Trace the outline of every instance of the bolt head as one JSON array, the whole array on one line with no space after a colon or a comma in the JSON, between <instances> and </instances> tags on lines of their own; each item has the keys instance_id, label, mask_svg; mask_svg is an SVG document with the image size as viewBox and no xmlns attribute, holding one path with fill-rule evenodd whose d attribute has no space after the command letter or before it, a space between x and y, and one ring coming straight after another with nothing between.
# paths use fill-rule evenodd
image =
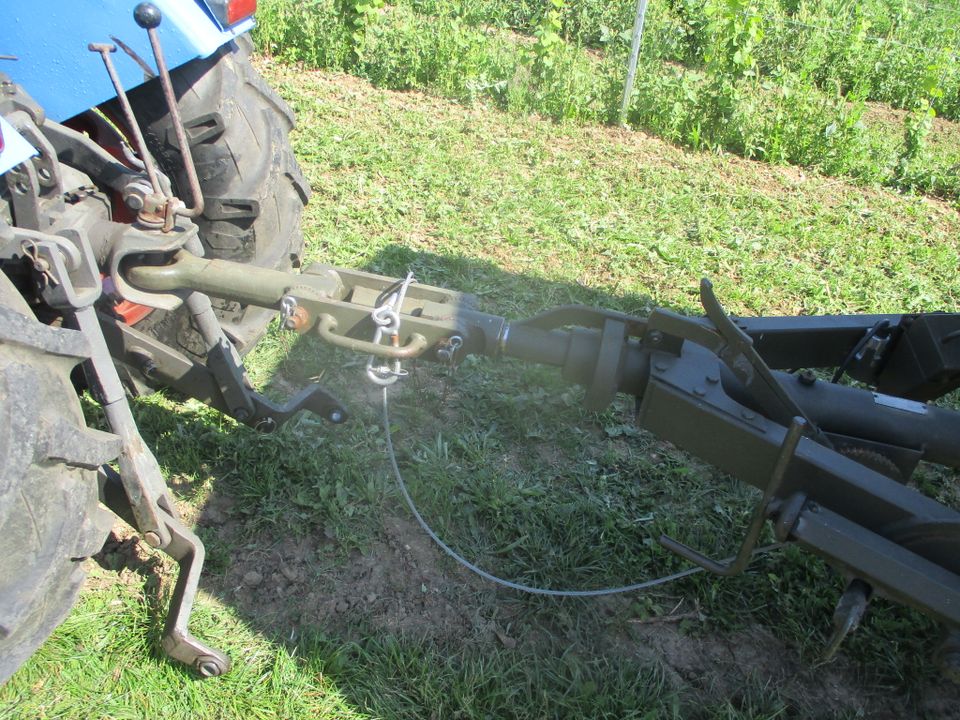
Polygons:
<instances>
[{"instance_id":1,"label":"bolt head","mask_svg":"<svg viewBox=\"0 0 960 720\"><path fill-rule=\"evenodd\" d=\"M135 192L129 192L124 194L123 199L128 208L137 211L143 209L144 205L143 197Z\"/></svg>"},{"instance_id":2,"label":"bolt head","mask_svg":"<svg viewBox=\"0 0 960 720\"><path fill-rule=\"evenodd\" d=\"M162 15L159 9L151 3L144 2L137 5L134 10L134 18L137 24L142 28L147 30L157 28L160 24L162 19Z\"/></svg>"},{"instance_id":3,"label":"bolt head","mask_svg":"<svg viewBox=\"0 0 960 720\"><path fill-rule=\"evenodd\" d=\"M277 423L270 417L260 419L255 426L256 431L262 434L269 434L273 432L277 429Z\"/></svg>"},{"instance_id":4,"label":"bolt head","mask_svg":"<svg viewBox=\"0 0 960 720\"><path fill-rule=\"evenodd\" d=\"M161 541L160 537L157 533L152 531L149 531L143 534L143 538L146 543L152 547L158 547L161 545Z\"/></svg>"},{"instance_id":5,"label":"bolt head","mask_svg":"<svg viewBox=\"0 0 960 720\"><path fill-rule=\"evenodd\" d=\"M216 677L224 673L228 669L215 659L208 656L202 656L196 660L196 668L199 674L205 677Z\"/></svg>"},{"instance_id":6,"label":"bolt head","mask_svg":"<svg viewBox=\"0 0 960 720\"><path fill-rule=\"evenodd\" d=\"M343 413L339 410L333 410L329 415L330 422L335 423L339 423L343 422L344 418Z\"/></svg>"}]
</instances>

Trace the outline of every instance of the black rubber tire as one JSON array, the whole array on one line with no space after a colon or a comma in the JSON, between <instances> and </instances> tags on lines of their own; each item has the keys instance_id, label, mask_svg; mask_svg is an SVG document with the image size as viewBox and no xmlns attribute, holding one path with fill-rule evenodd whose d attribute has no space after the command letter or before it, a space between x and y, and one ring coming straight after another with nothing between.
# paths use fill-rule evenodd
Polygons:
<instances>
[{"instance_id":1,"label":"black rubber tire","mask_svg":"<svg viewBox=\"0 0 960 720\"><path fill-rule=\"evenodd\" d=\"M170 73L205 202L204 214L196 220L207 256L284 270L299 266L304 246L299 221L310 190L293 154L288 137L295 121L289 106L271 89L249 62L251 43L244 35L209 57L195 60ZM150 151L171 180L177 195L189 205L193 204L179 146L158 79L131 91L130 99ZM168 344L199 358L204 347L184 308L174 313L153 313L138 327ZM251 349L274 313L213 300L228 335L233 338L241 352Z\"/></svg>"},{"instance_id":2,"label":"black rubber tire","mask_svg":"<svg viewBox=\"0 0 960 720\"><path fill-rule=\"evenodd\" d=\"M113 515L99 504L96 467L114 458L120 448L116 436L86 428L70 372L84 357L87 346L79 332L46 326L38 322L7 278L0 272L0 317L6 336L16 333L14 342L0 340L0 684L4 681L32 654L65 617L73 605L85 575L83 560L101 549L113 523Z\"/></svg>"}]
</instances>

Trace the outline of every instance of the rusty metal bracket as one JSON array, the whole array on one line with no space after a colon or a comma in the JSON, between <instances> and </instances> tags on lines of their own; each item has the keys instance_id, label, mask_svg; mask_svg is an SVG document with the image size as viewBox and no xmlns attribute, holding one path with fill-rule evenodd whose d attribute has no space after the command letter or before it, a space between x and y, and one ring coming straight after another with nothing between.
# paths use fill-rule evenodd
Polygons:
<instances>
[{"instance_id":1,"label":"rusty metal bracket","mask_svg":"<svg viewBox=\"0 0 960 720\"><path fill-rule=\"evenodd\" d=\"M161 643L162 648L171 657L193 668L204 677L214 677L225 673L232 667L229 658L223 653L201 642L190 633L188 625L199 584L199 580L205 556L204 547L200 539L173 516L166 515L164 520L172 541L163 550L179 564L179 573L170 603Z\"/></svg>"},{"instance_id":2,"label":"rusty metal bracket","mask_svg":"<svg viewBox=\"0 0 960 720\"><path fill-rule=\"evenodd\" d=\"M103 469L105 480L102 495L108 506L115 507L118 515L130 519L147 543L164 551L177 561L180 567L162 642L165 651L172 657L190 665L205 676L219 675L229 670L230 662L224 654L202 643L190 634L187 625L198 586L204 555L202 542L179 521L175 504L155 458L140 435L103 333L93 304L100 295L102 287L89 243L83 233L72 231L61 236L48 236L31 232L22 241L32 249L35 272L44 279L43 296L50 305L64 311L67 321L73 323L89 343L90 358L85 367L89 381L100 401L111 431L120 438L119 475L107 467Z\"/></svg>"},{"instance_id":3,"label":"rusty metal bracket","mask_svg":"<svg viewBox=\"0 0 960 720\"><path fill-rule=\"evenodd\" d=\"M340 424L349 420L349 413L340 401L323 387L317 384L310 384L281 406L256 393L250 393L254 406L254 415L247 424L264 433L271 433L301 410L306 410L334 424Z\"/></svg>"}]
</instances>

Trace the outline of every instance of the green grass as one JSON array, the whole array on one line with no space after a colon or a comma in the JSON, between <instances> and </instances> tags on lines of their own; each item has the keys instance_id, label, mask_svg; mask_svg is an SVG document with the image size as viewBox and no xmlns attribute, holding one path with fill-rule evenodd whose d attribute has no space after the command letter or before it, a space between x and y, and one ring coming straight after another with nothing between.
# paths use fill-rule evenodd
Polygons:
<instances>
[{"instance_id":1,"label":"green grass","mask_svg":"<svg viewBox=\"0 0 960 720\"><path fill-rule=\"evenodd\" d=\"M822 562L791 549L759 560L740 578L718 581L701 575L653 592L610 601L554 600L494 591L427 548L410 569L399 559L425 545L418 531L396 534L390 527L409 520L387 471L375 397L361 379L364 361L274 329L248 361L254 382L279 395L315 377L347 400L355 421L335 429L303 416L274 436L257 436L196 403L155 396L136 403L138 420L188 516L229 498L225 524L200 526L210 559L193 627L196 634L232 654L236 670L222 679L201 682L163 658L157 648L169 576L158 588L153 560L116 573L97 569L78 607L44 647L0 692L0 717L640 718L683 717L749 718L842 716L893 708L903 716L929 714L956 701L956 691L940 687L931 658L939 638L932 623L914 612L879 602L832 666L817 664L841 582ZM840 179L725 156L685 151L641 133L551 122L372 87L356 78L266 62L262 69L299 115L295 147L314 192L304 220L309 259L399 275L411 268L421 281L474 292L485 310L519 318L556 303L583 302L641 313L658 304L694 313L698 277L710 276L728 310L743 314L930 311L955 308L960 216L936 199L854 186ZM663 530L715 555L729 554L747 520L754 493L633 427L629 401L595 415L580 409L581 391L568 388L549 370L475 359L455 372L420 366L393 396L395 437L403 470L424 512L442 535L469 557L507 577L557 587L598 587L645 579L683 566L652 541ZM385 566L382 594L395 594L409 623L393 627L361 604L321 618L308 594L337 597ZM297 596L277 595L269 583L257 595L238 591L240 566L269 573L301 543L310 549ZM956 504L956 477L927 473L920 484ZM676 609L694 614L682 623L642 624Z\"/></svg>"},{"instance_id":2,"label":"green grass","mask_svg":"<svg viewBox=\"0 0 960 720\"><path fill-rule=\"evenodd\" d=\"M944 130L955 139L946 144L935 142L926 113L929 106L946 118L956 118L960 65L953 54L958 24L942 21L951 11L934 8L926 11L884 0L862 3L828 0L810 3L717 1L681 2L651 4L638 77L627 115L627 123L687 147L731 151L746 157L817 168L821 171L953 199L960 197L960 149L953 124L937 119L934 135ZM544 13L547 4L520 1L404 0L376 10L376 4L322 0L307 4L273 0L262 4L257 38L261 49L280 58L322 68L347 70L389 89L424 89L468 103L481 99L510 110L581 122L614 122L619 113L633 2L563 2L553 22ZM866 101L890 103L909 112L881 123L872 121L877 109ZM366 8L359 30L345 21L344 5ZM543 44L544 33L553 33L554 42Z\"/></svg>"}]
</instances>

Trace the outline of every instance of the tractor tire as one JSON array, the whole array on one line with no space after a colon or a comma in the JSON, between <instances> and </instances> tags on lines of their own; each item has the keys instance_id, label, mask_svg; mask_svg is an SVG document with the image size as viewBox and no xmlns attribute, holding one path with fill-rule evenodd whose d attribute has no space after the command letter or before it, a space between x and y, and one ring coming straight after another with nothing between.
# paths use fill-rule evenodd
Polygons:
<instances>
[{"instance_id":1,"label":"tractor tire","mask_svg":"<svg viewBox=\"0 0 960 720\"><path fill-rule=\"evenodd\" d=\"M287 136L295 125L292 110L264 81L250 63L251 41L244 35L207 58L194 60L174 70L170 75L205 201L204 213L196 220L206 256L283 270L299 267L303 249L300 220L310 189L296 161ZM193 205L179 143L157 78L131 91L130 100L152 156L171 180L175 194L189 205ZM198 360L205 356L204 345L185 308L172 313L154 312L137 327ZM252 348L276 312L212 299L225 330L242 353Z\"/></svg>"},{"instance_id":2,"label":"tractor tire","mask_svg":"<svg viewBox=\"0 0 960 720\"><path fill-rule=\"evenodd\" d=\"M32 654L65 617L73 605L85 575L83 560L101 550L115 517L99 503L97 468L119 454L119 437L87 428L70 375L72 369L89 355L87 342L79 332L40 324L8 279L0 272L0 684L4 681Z\"/></svg>"}]
</instances>

